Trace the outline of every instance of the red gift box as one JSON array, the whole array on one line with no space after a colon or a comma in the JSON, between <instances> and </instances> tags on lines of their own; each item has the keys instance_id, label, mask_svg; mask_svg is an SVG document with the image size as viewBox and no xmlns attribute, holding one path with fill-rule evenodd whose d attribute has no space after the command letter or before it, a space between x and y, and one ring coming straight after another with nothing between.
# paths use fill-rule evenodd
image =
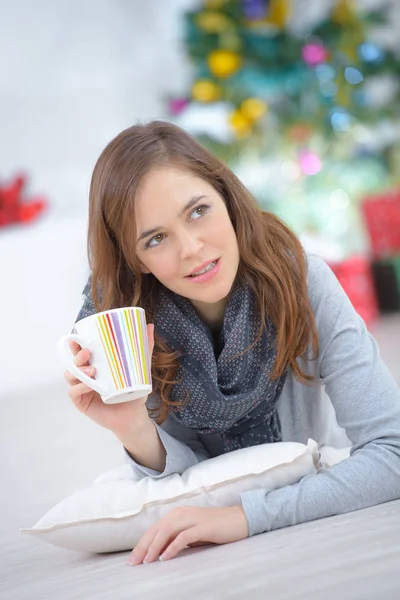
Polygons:
<instances>
[{"instance_id":1,"label":"red gift box","mask_svg":"<svg viewBox=\"0 0 400 600\"><path fill-rule=\"evenodd\" d=\"M362 210L369 236L372 253L375 259L384 258L400 253L400 190L396 190L383 195L370 197L364 200L362 204Z\"/></svg>"},{"instance_id":2,"label":"red gift box","mask_svg":"<svg viewBox=\"0 0 400 600\"><path fill-rule=\"evenodd\" d=\"M370 264L366 258L359 256L354 256L340 263L328 263L349 298L355 309L368 326L378 317L378 305L376 295Z\"/></svg>"}]
</instances>

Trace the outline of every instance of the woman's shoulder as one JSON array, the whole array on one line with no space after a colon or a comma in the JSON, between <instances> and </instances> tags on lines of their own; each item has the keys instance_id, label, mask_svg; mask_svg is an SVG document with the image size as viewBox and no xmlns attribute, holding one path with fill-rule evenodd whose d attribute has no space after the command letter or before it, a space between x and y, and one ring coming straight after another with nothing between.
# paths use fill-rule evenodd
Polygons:
<instances>
[{"instance_id":1,"label":"woman's shoulder","mask_svg":"<svg viewBox=\"0 0 400 600\"><path fill-rule=\"evenodd\" d=\"M307 262L307 287L309 296L312 303L315 302L328 299L335 302L337 301L341 302L346 296L335 275L326 262L320 256L313 254L306 254Z\"/></svg>"},{"instance_id":2,"label":"woman's shoulder","mask_svg":"<svg viewBox=\"0 0 400 600\"><path fill-rule=\"evenodd\" d=\"M307 282L308 286L313 285L318 285L323 281L330 278L330 274L334 275L332 271L323 258L315 254L306 253L307 267Z\"/></svg>"},{"instance_id":3,"label":"woman's shoulder","mask_svg":"<svg viewBox=\"0 0 400 600\"><path fill-rule=\"evenodd\" d=\"M331 337L335 332L339 332L349 326L356 329L362 327L360 318L355 310L333 271L321 257L311 254L307 254L308 271L307 274L307 286L310 303L313 310L316 325L319 337L326 335Z\"/></svg>"}]
</instances>

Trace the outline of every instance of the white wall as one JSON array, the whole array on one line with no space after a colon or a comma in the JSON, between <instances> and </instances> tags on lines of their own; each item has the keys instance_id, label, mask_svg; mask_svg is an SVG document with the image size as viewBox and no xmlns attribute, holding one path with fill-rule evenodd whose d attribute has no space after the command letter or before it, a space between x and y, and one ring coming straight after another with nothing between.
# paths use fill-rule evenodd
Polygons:
<instances>
[{"instance_id":1,"label":"white wall","mask_svg":"<svg viewBox=\"0 0 400 600\"><path fill-rule=\"evenodd\" d=\"M62 369L55 351L55 345L58 338L70 331L80 303L80 294L87 276L85 252L86 224L84 218L58 219L47 218L25 229L5 230L0 234L0 328L1 333L0 348L0 398L15 389L36 386L62 378Z\"/></svg>"},{"instance_id":2,"label":"white wall","mask_svg":"<svg viewBox=\"0 0 400 600\"><path fill-rule=\"evenodd\" d=\"M179 18L182 9L193 4L193 0L153 0L149 2L141 0L34 0L14 0L0 3L0 133L0 177L4 179L19 168L26 168L32 175L32 188L46 193L58 215L82 215L86 212L87 192L91 172L98 155L111 138L138 119L144 120L165 115L165 95L185 89L185 79L188 73L178 39L181 30Z\"/></svg>"},{"instance_id":3,"label":"white wall","mask_svg":"<svg viewBox=\"0 0 400 600\"><path fill-rule=\"evenodd\" d=\"M82 0L34 0L14 0L0 5L0 181L4 181L23 168L30 176L30 192L46 194L51 205L49 216L32 226L0 230L0 397L15 389L35 386L61 378L62 370L55 352L55 342L64 333L69 332L80 305L80 294L87 275L86 256L86 220L88 187L93 166L102 149L116 134L136 121L166 116L166 96L185 90L188 70L179 42L181 10L194 5L194 0Z\"/></svg>"}]
</instances>

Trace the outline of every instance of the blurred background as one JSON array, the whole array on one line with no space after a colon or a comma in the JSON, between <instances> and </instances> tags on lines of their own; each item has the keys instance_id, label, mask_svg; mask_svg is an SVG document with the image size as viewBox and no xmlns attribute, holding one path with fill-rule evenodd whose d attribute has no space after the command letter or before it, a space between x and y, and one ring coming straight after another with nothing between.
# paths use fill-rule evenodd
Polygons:
<instances>
[{"instance_id":1,"label":"blurred background","mask_svg":"<svg viewBox=\"0 0 400 600\"><path fill-rule=\"evenodd\" d=\"M86 238L88 191L93 166L105 145L122 130L135 122L163 118L181 125L229 165L245 183L263 207L281 216L299 235L306 249L322 256L332 268L355 306L373 332L387 337L389 363L399 372L396 350L400 329L400 8L399 0L155 0L147 2L136 0L35 1L19 0L0 4L0 234L1 396L60 381L63 373L54 349L58 337L70 331L81 302L81 293L87 277Z\"/></svg>"}]
</instances>

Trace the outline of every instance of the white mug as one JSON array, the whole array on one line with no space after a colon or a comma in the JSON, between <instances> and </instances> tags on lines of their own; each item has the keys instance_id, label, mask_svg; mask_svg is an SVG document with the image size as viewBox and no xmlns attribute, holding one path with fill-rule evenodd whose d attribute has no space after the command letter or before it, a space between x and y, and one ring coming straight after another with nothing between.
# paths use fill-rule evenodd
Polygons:
<instances>
[{"instance_id":1,"label":"white mug","mask_svg":"<svg viewBox=\"0 0 400 600\"><path fill-rule=\"evenodd\" d=\"M101 312L82 319L75 324L74 333L63 336L57 343L57 349L61 360L67 370L92 389L99 393L104 403L122 403L146 396L152 392L151 365L146 325L145 312L142 308L134 307L124 307ZM82 348L87 348L91 351L90 363L96 370L94 379L85 374L75 365L72 351L68 343L75 340Z\"/></svg>"}]
</instances>

